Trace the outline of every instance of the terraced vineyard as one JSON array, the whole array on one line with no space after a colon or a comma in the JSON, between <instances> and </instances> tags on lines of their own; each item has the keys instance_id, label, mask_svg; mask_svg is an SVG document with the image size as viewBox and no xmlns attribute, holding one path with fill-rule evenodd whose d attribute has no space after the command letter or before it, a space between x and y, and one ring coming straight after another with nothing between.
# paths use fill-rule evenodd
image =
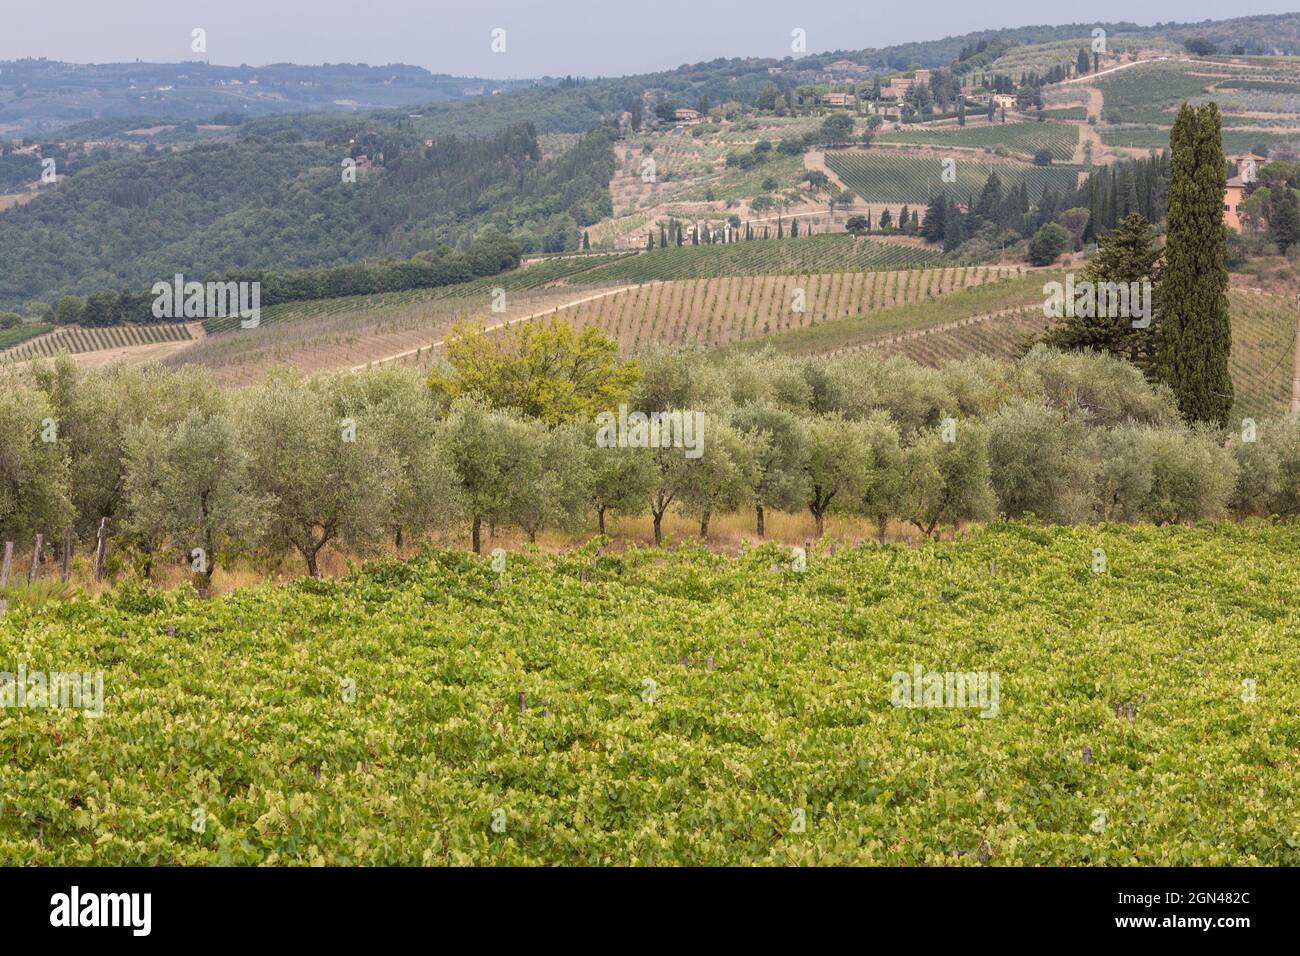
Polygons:
<instances>
[{"instance_id":1,"label":"terraced vineyard","mask_svg":"<svg viewBox=\"0 0 1300 956\"><path fill-rule=\"evenodd\" d=\"M176 321L145 325L131 324L102 328L65 327L0 353L1 358L21 361L60 354L78 354L109 349L191 340L193 336L185 324Z\"/></svg>"},{"instance_id":2,"label":"terraced vineyard","mask_svg":"<svg viewBox=\"0 0 1300 956\"><path fill-rule=\"evenodd\" d=\"M883 144L911 144L936 147L960 147L986 149L1003 146L1012 151L1031 157L1040 149L1050 149L1056 162L1069 162L1080 139L1077 126L1046 122L1003 123L997 122L991 124L968 116L967 126L936 129L913 128L881 134L876 141Z\"/></svg>"},{"instance_id":3,"label":"terraced vineyard","mask_svg":"<svg viewBox=\"0 0 1300 956\"><path fill-rule=\"evenodd\" d=\"M628 352L652 344L674 344L716 347L903 305L925 303L965 289L1021 277L1028 271L1025 267L974 266L896 271L698 279L648 284L559 311L556 316L577 326L598 325Z\"/></svg>"},{"instance_id":4,"label":"terraced vineyard","mask_svg":"<svg viewBox=\"0 0 1300 956\"><path fill-rule=\"evenodd\" d=\"M934 194L950 189L963 198L979 194L991 171L996 171L1004 188L1017 187L1024 182L1032 199L1038 199L1045 187L1057 190L1073 190L1078 183L1079 167L1060 165L1046 167L959 159L955 162L956 183L945 183L941 177L945 168L941 159L915 156L899 153L874 151L870 152L827 152L826 165L854 193L867 202L904 202L924 205Z\"/></svg>"},{"instance_id":5,"label":"terraced vineyard","mask_svg":"<svg viewBox=\"0 0 1300 956\"><path fill-rule=\"evenodd\" d=\"M876 270L918 267L940 260L940 253L926 249L838 234L823 234L803 238L755 240L713 245L671 247L629 257L573 276L570 281L577 283L625 284L674 279Z\"/></svg>"}]
</instances>

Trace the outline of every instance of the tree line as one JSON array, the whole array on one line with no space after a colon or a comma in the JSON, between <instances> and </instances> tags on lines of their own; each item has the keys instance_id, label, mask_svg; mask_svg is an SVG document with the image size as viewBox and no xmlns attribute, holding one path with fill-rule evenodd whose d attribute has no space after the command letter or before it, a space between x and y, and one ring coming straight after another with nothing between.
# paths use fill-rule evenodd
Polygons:
<instances>
[{"instance_id":1,"label":"tree line","mask_svg":"<svg viewBox=\"0 0 1300 956\"><path fill-rule=\"evenodd\" d=\"M209 282L260 282L260 305L266 307L290 302L441 287L497 274L519 267L522 254L516 242L500 234L488 230L462 250L444 246L406 260L375 260L349 265L281 273L265 271L241 271L208 276ZM78 324L84 327L104 327L127 323L148 323L158 321L153 312L154 293L120 290L94 293L85 297L63 296L50 313L55 324ZM172 277L159 277L169 283Z\"/></svg>"},{"instance_id":2,"label":"tree line","mask_svg":"<svg viewBox=\"0 0 1300 956\"><path fill-rule=\"evenodd\" d=\"M69 359L0 371L0 540L53 539L68 525L86 543L107 517L118 565L146 575L158 561L184 561L207 586L214 569L242 555L274 567L291 555L316 576L326 547L357 554L425 539L431 532L469 532L474 551L482 551L484 531L512 525L534 540L543 529L607 531L610 516L650 515L658 543L667 513L687 515L706 536L712 517L748 508L760 538L771 511L806 512L821 533L830 514L868 517L881 535L901 521L928 535L966 522L1032 516L1048 522L1124 521L1183 522L1234 515L1296 515L1300 506L1300 424L1286 417L1222 429L1185 424L1173 392L1118 357L1035 348L1014 364L976 358L932 370L901 358L797 359L766 351L719 354L657 349L626 363L600 331L537 321L494 335L464 327L449 340L445 363L428 376L396 365L308 378L280 372L261 385L222 391L197 368L80 370ZM597 442L597 415L622 406L639 412L698 411L704 416L702 454L692 458L679 447L624 447Z\"/></svg>"}]
</instances>

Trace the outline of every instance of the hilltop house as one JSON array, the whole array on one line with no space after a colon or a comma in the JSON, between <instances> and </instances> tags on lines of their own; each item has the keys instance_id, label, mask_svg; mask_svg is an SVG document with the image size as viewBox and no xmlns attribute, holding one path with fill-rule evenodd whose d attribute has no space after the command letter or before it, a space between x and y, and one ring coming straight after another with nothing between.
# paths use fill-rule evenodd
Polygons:
<instances>
[{"instance_id":1,"label":"hilltop house","mask_svg":"<svg viewBox=\"0 0 1300 956\"><path fill-rule=\"evenodd\" d=\"M1223 217L1225 225L1237 232L1242 231L1240 208L1245 199L1245 187L1256 180L1258 167L1267 161L1266 158L1250 153L1226 156L1226 159L1237 168L1237 174L1228 179L1226 183L1223 207Z\"/></svg>"},{"instance_id":2,"label":"hilltop house","mask_svg":"<svg viewBox=\"0 0 1300 956\"><path fill-rule=\"evenodd\" d=\"M861 74L867 72L867 67L851 61L841 59L828 64L825 68L827 72L834 73L840 73Z\"/></svg>"},{"instance_id":3,"label":"hilltop house","mask_svg":"<svg viewBox=\"0 0 1300 956\"><path fill-rule=\"evenodd\" d=\"M931 73L929 69L917 69L911 77L893 77L882 88L881 94L882 98L890 98L902 100L914 84L929 84Z\"/></svg>"},{"instance_id":4,"label":"hilltop house","mask_svg":"<svg viewBox=\"0 0 1300 956\"><path fill-rule=\"evenodd\" d=\"M1251 153L1245 153L1225 156L1226 160L1232 164L1245 184L1256 181L1258 169L1267 162L1267 158Z\"/></svg>"},{"instance_id":5,"label":"hilltop house","mask_svg":"<svg viewBox=\"0 0 1300 956\"><path fill-rule=\"evenodd\" d=\"M1240 232L1242 228L1239 211L1245 196L1245 183L1240 175L1229 178L1226 183L1223 210L1224 224L1235 231Z\"/></svg>"}]
</instances>

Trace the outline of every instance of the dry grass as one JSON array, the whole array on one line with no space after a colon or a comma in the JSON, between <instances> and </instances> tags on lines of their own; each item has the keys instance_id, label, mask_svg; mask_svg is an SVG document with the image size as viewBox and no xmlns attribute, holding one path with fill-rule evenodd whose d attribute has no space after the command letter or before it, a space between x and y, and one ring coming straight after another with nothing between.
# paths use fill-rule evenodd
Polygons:
<instances>
[{"instance_id":1,"label":"dry grass","mask_svg":"<svg viewBox=\"0 0 1300 956\"><path fill-rule=\"evenodd\" d=\"M766 534L761 540L755 532L755 514L749 509L713 518L704 545L721 554L736 554L738 549L769 543L805 547L818 541L811 514L768 511L765 516ZM305 561L295 552L287 552L272 567L241 558L226 566L218 564L213 574L212 595L222 595L269 582L284 583L306 576ZM469 550L471 542L467 527L458 533L438 535L397 548L391 544L365 556L326 547L319 557L320 572L324 578L342 578L363 561L379 557L409 559L417 555L426 542L445 548ZM109 593L136 577L134 570L123 569L99 583L93 580L93 562L88 552L74 553L69 582L70 591L93 597ZM653 547L653 528L649 515L634 517L606 517L611 551ZM875 525L864 519L848 515L828 515L823 543L843 546L877 540ZM194 580L187 562L174 555L155 561L149 583L167 591ZM663 543L666 549L700 541L698 520L671 513L663 521ZM595 526L574 532L544 531L535 545L544 552L563 552L582 547L596 535ZM514 527L491 529L484 526L482 547L485 558L495 547L511 551L529 546L525 534ZM23 587L31 559L31 550L14 554L9 587ZM918 543L921 535L910 525L891 523L885 536L888 542ZM59 564L54 552L47 550L39 577L43 582L59 577ZM942 537L952 537L953 532L946 528Z\"/></svg>"}]
</instances>

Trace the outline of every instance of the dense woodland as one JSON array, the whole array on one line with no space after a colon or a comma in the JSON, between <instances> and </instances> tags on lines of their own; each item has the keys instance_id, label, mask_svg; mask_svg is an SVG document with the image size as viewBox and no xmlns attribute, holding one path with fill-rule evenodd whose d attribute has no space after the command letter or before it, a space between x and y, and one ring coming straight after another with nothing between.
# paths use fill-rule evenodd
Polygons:
<instances>
[{"instance_id":1,"label":"dense woodland","mask_svg":"<svg viewBox=\"0 0 1300 956\"><path fill-rule=\"evenodd\" d=\"M612 132L599 127L562 156L543 161L532 126L522 125L479 140L450 137L426 144L406 131L341 126L335 121L320 141L294 142L288 131L251 126L241 139L161 156L101 163L32 202L0 214L0 255L10 266L0 278L0 306L37 299L53 302L62 294L125 289L138 294L178 272L198 281L222 273L266 270L283 271L353 263L369 257L406 258L444 246L464 248L485 228L510 236L524 252L577 248L581 228L611 213L607 184L613 172ZM345 181L343 160L357 162L356 182Z\"/></svg>"}]
</instances>

